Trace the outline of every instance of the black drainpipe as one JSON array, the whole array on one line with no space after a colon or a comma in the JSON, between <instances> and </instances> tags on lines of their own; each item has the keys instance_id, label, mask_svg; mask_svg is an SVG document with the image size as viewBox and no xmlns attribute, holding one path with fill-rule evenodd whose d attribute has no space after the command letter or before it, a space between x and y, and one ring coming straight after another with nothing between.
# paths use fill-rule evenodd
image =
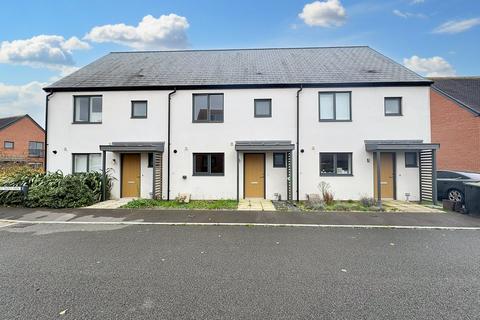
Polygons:
<instances>
[{"instance_id":1,"label":"black drainpipe","mask_svg":"<svg viewBox=\"0 0 480 320\"><path fill-rule=\"evenodd\" d=\"M300 154L299 143L299 114L300 113L299 106L300 106L299 101L300 92L303 90L303 86L301 85L299 89L297 90L296 99L296 104L297 102L296 109L296 149L297 147L296 154L296 179L297 177L296 186L296 200L298 203L299 199L299 180L300 182L299 175L299 152Z\"/></svg>"},{"instance_id":2,"label":"black drainpipe","mask_svg":"<svg viewBox=\"0 0 480 320\"><path fill-rule=\"evenodd\" d=\"M177 91L175 87L174 90L168 94L168 122L167 127L168 125L167 142L167 193L167 200L170 200L170 160L171 154L170 150L171 140L171 96Z\"/></svg>"},{"instance_id":3,"label":"black drainpipe","mask_svg":"<svg viewBox=\"0 0 480 320\"><path fill-rule=\"evenodd\" d=\"M45 129L44 148L44 170L46 173L47 169L47 156L48 136L48 112L49 102L49 98L54 92L52 91L46 95L46 100L45 119Z\"/></svg>"}]
</instances>

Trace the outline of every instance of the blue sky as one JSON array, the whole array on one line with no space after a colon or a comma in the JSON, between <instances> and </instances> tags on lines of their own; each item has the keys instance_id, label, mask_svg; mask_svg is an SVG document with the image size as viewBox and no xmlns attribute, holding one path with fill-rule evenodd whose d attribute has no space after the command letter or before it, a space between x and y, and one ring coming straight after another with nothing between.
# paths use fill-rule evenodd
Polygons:
<instances>
[{"instance_id":1,"label":"blue sky","mask_svg":"<svg viewBox=\"0 0 480 320\"><path fill-rule=\"evenodd\" d=\"M112 1L15 0L2 3L0 14L0 116L29 113L43 125L44 95L42 87L111 51L231 48L319 46L368 45L423 75L480 75L480 66L478 55L480 48L480 0L331 0L309 1L263 0L222 1L218 0L190 1L185 0L165 1L158 0Z\"/></svg>"}]
</instances>

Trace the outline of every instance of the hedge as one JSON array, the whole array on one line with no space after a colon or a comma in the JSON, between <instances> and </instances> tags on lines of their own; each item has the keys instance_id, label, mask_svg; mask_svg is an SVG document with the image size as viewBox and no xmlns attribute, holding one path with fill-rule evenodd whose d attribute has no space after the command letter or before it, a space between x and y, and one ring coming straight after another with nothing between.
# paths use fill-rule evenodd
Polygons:
<instances>
[{"instance_id":1,"label":"hedge","mask_svg":"<svg viewBox=\"0 0 480 320\"><path fill-rule=\"evenodd\" d=\"M0 170L0 186L28 186L28 191L26 199L21 192L9 191L0 191L0 205L13 206L39 207L56 208L71 208L88 206L100 201L102 194L102 174L97 172L82 173L65 175L60 171L52 173L44 173L38 170L23 166L6 168ZM107 174L107 198L111 188L111 178Z\"/></svg>"}]
</instances>

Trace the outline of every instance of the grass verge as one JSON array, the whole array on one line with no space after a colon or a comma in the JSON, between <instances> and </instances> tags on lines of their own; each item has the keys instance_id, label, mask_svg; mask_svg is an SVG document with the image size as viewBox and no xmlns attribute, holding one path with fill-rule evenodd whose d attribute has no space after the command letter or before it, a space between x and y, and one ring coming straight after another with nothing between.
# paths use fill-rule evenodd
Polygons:
<instances>
[{"instance_id":1,"label":"grass verge","mask_svg":"<svg viewBox=\"0 0 480 320\"><path fill-rule=\"evenodd\" d=\"M133 209L140 208L160 208L183 209L202 209L207 210L230 209L237 209L238 203L236 200L192 200L188 203L186 203L175 201L158 200L150 199L138 199L130 201L121 208L129 208Z\"/></svg>"}]
</instances>

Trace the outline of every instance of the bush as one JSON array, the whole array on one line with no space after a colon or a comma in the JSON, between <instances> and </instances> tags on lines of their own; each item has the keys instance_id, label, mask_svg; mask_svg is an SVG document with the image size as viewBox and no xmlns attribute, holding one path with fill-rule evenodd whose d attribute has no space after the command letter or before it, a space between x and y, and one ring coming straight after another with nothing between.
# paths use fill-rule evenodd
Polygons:
<instances>
[{"instance_id":1,"label":"bush","mask_svg":"<svg viewBox=\"0 0 480 320\"><path fill-rule=\"evenodd\" d=\"M366 196L362 196L359 201L360 201L361 205L368 208L371 207L376 206L377 202L374 198Z\"/></svg>"},{"instance_id":2,"label":"bush","mask_svg":"<svg viewBox=\"0 0 480 320\"><path fill-rule=\"evenodd\" d=\"M319 184L318 188L319 187L322 197L323 202L328 206L334 204L334 195L330 190L330 184L327 183L323 181Z\"/></svg>"},{"instance_id":3,"label":"bush","mask_svg":"<svg viewBox=\"0 0 480 320\"><path fill-rule=\"evenodd\" d=\"M93 172L68 175L64 175L60 172L50 173L43 173L37 170L24 168L11 168L6 172L0 172L0 185L9 186L20 186L24 185L28 186L28 193L25 200L21 193L12 191L0 192L0 205L19 205L23 204L28 207L69 208L79 207L91 205L101 200L102 194L102 174L97 172ZM111 178L107 173L107 197L111 189Z\"/></svg>"}]
</instances>

